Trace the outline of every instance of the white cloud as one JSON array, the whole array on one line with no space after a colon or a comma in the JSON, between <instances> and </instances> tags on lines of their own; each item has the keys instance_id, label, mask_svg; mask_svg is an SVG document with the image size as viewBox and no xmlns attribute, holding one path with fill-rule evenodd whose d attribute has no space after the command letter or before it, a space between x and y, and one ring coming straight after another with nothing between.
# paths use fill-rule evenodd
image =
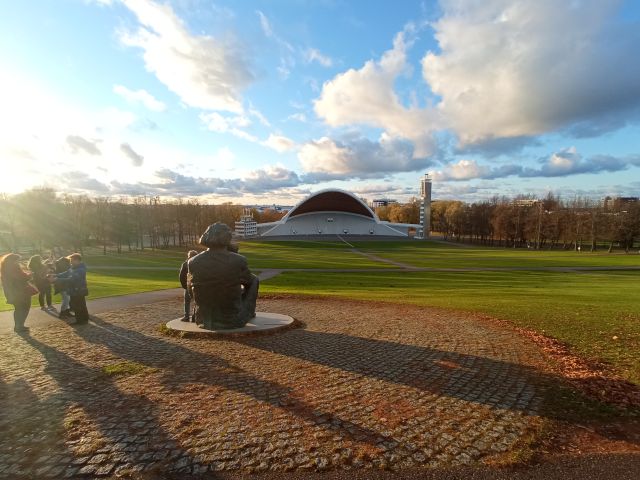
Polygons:
<instances>
[{"instance_id":1,"label":"white cloud","mask_svg":"<svg viewBox=\"0 0 640 480\"><path fill-rule=\"evenodd\" d=\"M321 53L318 49L313 48L309 48L304 51L305 60L309 63L316 62L322 66L327 68L332 66L333 62L332 58L328 56Z\"/></svg>"},{"instance_id":2,"label":"white cloud","mask_svg":"<svg viewBox=\"0 0 640 480\"><path fill-rule=\"evenodd\" d=\"M410 24L394 38L393 49L386 51L378 61L368 60L362 68L349 70L324 83L320 97L315 102L315 112L333 127L357 124L366 124L384 129L392 136L411 140L415 147L414 153L418 158L431 154L434 148L431 134L436 125L437 111L403 106L394 89L394 84L398 76L406 72L406 51L408 43L406 37L414 31Z\"/></svg>"},{"instance_id":3,"label":"white cloud","mask_svg":"<svg viewBox=\"0 0 640 480\"><path fill-rule=\"evenodd\" d=\"M202 113L199 118L204 122L209 130L218 133L229 133L237 137L253 142L258 142L258 138L242 129L251 125L251 120L245 114L229 116L224 116L216 112L212 112L208 113Z\"/></svg>"},{"instance_id":4,"label":"white cloud","mask_svg":"<svg viewBox=\"0 0 640 480\"><path fill-rule=\"evenodd\" d=\"M474 160L465 160L463 159L453 164L447 165L443 170L437 171L432 173L432 178L436 181L459 180L466 180L485 177L488 174L490 170L488 166L484 165L480 165Z\"/></svg>"},{"instance_id":5,"label":"white cloud","mask_svg":"<svg viewBox=\"0 0 640 480\"><path fill-rule=\"evenodd\" d=\"M572 175L622 171L634 166L640 166L640 155L631 155L618 157L609 155L594 155L586 158L579 154L574 146L553 153L538 161L540 167L532 167L515 164L505 164L494 166L479 163L475 160L463 160L447 165L442 169L431 173L434 180L439 182L454 181L462 181L474 179L481 179L490 180L513 176L524 178L541 177L564 177Z\"/></svg>"},{"instance_id":6,"label":"white cloud","mask_svg":"<svg viewBox=\"0 0 640 480\"><path fill-rule=\"evenodd\" d=\"M443 16L433 25L440 52L428 52L422 60L423 74L432 91L441 98L438 109L447 121L441 126L453 128L464 145L499 138L533 136L582 121L597 124L600 118L616 111L624 118L624 111L640 104L640 29L632 23L615 22L618 2L595 0L568 1L544 0L502 0L462 2L458 0L442 1ZM611 122L607 120L595 133L607 128L619 128L625 121ZM581 132L589 130L586 125L582 125Z\"/></svg>"},{"instance_id":7,"label":"white cloud","mask_svg":"<svg viewBox=\"0 0 640 480\"><path fill-rule=\"evenodd\" d=\"M330 179L358 177L363 178L377 176L381 173L386 173L404 171L413 171L425 166L429 163L423 159L414 158L412 146L409 142L394 138L383 132L378 142L356 135L349 136L341 140L336 140L326 137L308 142L301 146L298 157L305 172L312 173L312 177Z\"/></svg>"},{"instance_id":8,"label":"white cloud","mask_svg":"<svg viewBox=\"0 0 640 480\"><path fill-rule=\"evenodd\" d=\"M136 16L141 25L136 32L123 32L120 36L122 42L126 45L142 48L146 68L152 73L187 105L208 110L219 110L241 113L243 109L241 91L254 80L244 50L233 41L216 39L208 35L192 35L168 4L158 4L149 0L123 0L123 2Z\"/></svg>"},{"instance_id":9,"label":"white cloud","mask_svg":"<svg viewBox=\"0 0 640 480\"><path fill-rule=\"evenodd\" d=\"M144 89L135 90L131 90L124 86L120 85L114 85L113 88L114 93L118 94L130 103L140 103L148 109L154 111L159 112L163 111L167 108L164 103L158 100Z\"/></svg>"},{"instance_id":10,"label":"white cloud","mask_svg":"<svg viewBox=\"0 0 640 480\"><path fill-rule=\"evenodd\" d=\"M266 141L262 141L262 145L266 146L280 153L290 151L296 148L296 143L289 138L281 135L270 134Z\"/></svg>"},{"instance_id":11,"label":"white cloud","mask_svg":"<svg viewBox=\"0 0 640 480\"><path fill-rule=\"evenodd\" d=\"M307 122L307 118L305 114L301 112L300 112L289 115L286 120L294 120L303 123Z\"/></svg>"}]
</instances>

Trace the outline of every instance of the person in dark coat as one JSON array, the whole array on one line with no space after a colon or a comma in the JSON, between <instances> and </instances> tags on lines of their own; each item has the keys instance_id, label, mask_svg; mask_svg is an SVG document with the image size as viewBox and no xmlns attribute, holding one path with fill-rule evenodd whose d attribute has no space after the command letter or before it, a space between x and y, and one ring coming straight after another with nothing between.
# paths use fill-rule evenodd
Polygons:
<instances>
[{"instance_id":1,"label":"person in dark coat","mask_svg":"<svg viewBox=\"0 0 640 480\"><path fill-rule=\"evenodd\" d=\"M182 264L179 273L179 278L181 286L184 290L184 315L181 321L187 322L191 321L195 321L195 314L192 319L190 310L191 304L191 293L188 287L188 260L197 255L199 253L195 250L190 250L187 255L187 259Z\"/></svg>"},{"instance_id":2,"label":"person in dark coat","mask_svg":"<svg viewBox=\"0 0 640 480\"><path fill-rule=\"evenodd\" d=\"M61 319L66 319L72 317L73 314L70 308L70 297L65 288L64 282L54 282L54 294L61 294L61 303L59 317ZM55 261L55 273L60 274L68 271L71 267L71 263L67 257L62 257Z\"/></svg>"},{"instance_id":3,"label":"person in dark coat","mask_svg":"<svg viewBox=\"0 0 640 480\"><path fill-rule=\"evenodd\" d=\"M43 262L41 255L34 255L29 259L28 268L32 274L33 281L39 293L38 298L40 306L42 310L49 310L53 308L52 303L52 286L48 279L49 274L54 273L50 263ZM46 301L46 308L45 305L45 299Z\"/></svg>"},{"instance_id":4,"label":"person in dark coat","mask_svg":"<svg viewBox=\"0 0 640 480\"><path fill-rule=\"evenodd\" d=\"M70 308L75 312L76 324L88 324L89 316L86 303L86 296L89 294L86 279L86 267L82 260L82 256L78 253L74 253L68 257L71 263L71 268L67 271L61 274L54 274L50 275L50 280L55 282L62 281L63 287L70 295Z\"/></svg>"},{"instance_id":5,"label":"person in dark coat","mask_svg":"<svg viewBox=\"0 0 640 480\"><path fill-rule=\"evenodd\" d=\"M25 321L28 316L31 304L31 296L35 295L38 291L34 286L29 283L31 275L23 270L19 262L21 258L19 254L6 254L0 261L0 277L5 297L8 304L14 305L14 332L25 332L29 330L25 325Z\"/></svg>"}]
</instances>

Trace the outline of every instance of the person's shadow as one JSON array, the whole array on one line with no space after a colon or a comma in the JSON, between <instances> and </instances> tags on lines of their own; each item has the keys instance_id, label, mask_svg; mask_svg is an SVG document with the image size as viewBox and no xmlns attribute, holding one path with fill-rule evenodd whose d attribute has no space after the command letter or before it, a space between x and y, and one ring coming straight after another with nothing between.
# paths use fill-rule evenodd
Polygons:
<instances>
[{"instance_id":1,"label":"person's shadow","mask_svg":"<svg viewBox=\"0 0 640 480\"><path fill-rule=\"evenodd\" d=\"M114 383L113 378L99 369L88 366L74 359L69 355L38 340L28 333L22 335L24 341L41 353L46 361L45 372L57 383L57 392L43 400L31 403L30 410L47 416L47 421L31 427L39 429L43 439L48 438L48 449L52 455L61 455L54 469L60 464L69 464L71 469L89 465L90 459L86 457L74 467L74 461L86 454L93 456L97 451L85 450L82 441L89 437L99 446L112 446L107 450L97 449L98 454L104 453L107 458L93 466L97 469L113 465L113 470L103 471L104 475L113 474L117 466L135 471L143 466L147 472L162 471L169 466L179 464L187 466L197 462L192 457L162 426L158 419L156 406L145 397L124 392ZM81 429L89 428L92 432L83 430L75 432L77 438L69 439L69 429L74 428L74 419L68 420L67 415L69 407L79 408L89 424L80 425ZM29 476L37 473L42 464L30 463L28 455L21 462L21 474ZM19 420L16 434L24 439L30 430L24 428L25 424ZM37 448L41 443L34 442L27 445L33 456L41 455ZM86 474L95 473L89 470Z\"/></svg>"}]
</instances>

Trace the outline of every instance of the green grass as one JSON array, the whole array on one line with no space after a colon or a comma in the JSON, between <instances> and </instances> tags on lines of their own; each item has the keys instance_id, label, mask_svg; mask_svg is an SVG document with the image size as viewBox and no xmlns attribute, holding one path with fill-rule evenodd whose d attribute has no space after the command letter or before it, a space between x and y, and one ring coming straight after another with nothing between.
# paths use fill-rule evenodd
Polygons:
<instances>
[{"instance_id":1,"label":"green grass","mask_svg":"<svg viewBox=\"0 0 640 480\"><path fill-rule=\"evenodd\" d=\"M640 272L609 271L570 273L530 271L474 272L364 272L342 273L297 272L285 273L262 283L261 292L322 295L432 306L488 314L547 334L567 343L579 353L607 361L629 380L640 384ZM434 242L357 242L357 248L384 258L417 266L465 268L469 267L620 266L640 266L640 255L557 251L463 247ZM90 299L178 287L177 272L186 252L178 249L103 255L92 253L85 256L89 271ZM248 257L250 266L257 271L267 268L392 268L353 252L345 243L304 241L276 242L253 241L240 243L240 252ZM0 311L12 309L0 294ZM169 270L142 269L138 267L161 267Z\"/></svg>"},{"instance_id":2,"label":"green grass","mask_svg":"<svg viewBox=\"0 0 640 480\"><path fill-rule=\"evenodd\" d=\"M136 362L130 361L124 361L104 366L102 370L106 375L113 376L130 375L155 371L156 370L147 366Z\"/></svg>"},{"instance_id":3,"label":"green grass","mask_svg":"<svg viewBox=\"0 0 640 480\"><path fill-rule=\"evenodd\" d=\"M256 242L244 242L240 244L240 253L247 257L250 266L257 269L274 268L387 268L392 266L386 263L377 262L357 253L351 252L351 247L341 242L286 241L270 242Z\"/></svg>"},{"instance_id":4,"label":"green grass","mask_svg":"<svg viewBox=\"0 0 640 480\"><path fill-rule=\"evenodd\" d=\"M606 361L612 365L627 379L640 384L640 272L557 273L553 272L524 272L413 273L409 272L387 273L328 274L300 272L285 273L262 284L262 292L322 295L432 306L474 312L479 312L510 321L516 325L537 330L567 343L581 354Z\"/></svg>"},{"instance_id":5,"label":"green grass","mask_svg":"<svg viewBox=\"0 0 640 480\"><path fill-rule=\"evenodd\" d=\"M87 280L90 293L88 298L92 299L120 295L173 288L179 287L177 271L163 270L141 270L137 269L115 270L105 270L88 271ZM0 290L0 311L12 310L14 306L6 304L4 296ZM32 298L32 307L39 307L37 295ZM60 303L60 296L53 296L54 303Z\"/></svg>"},{"instance_id":6,"label":"green grass","mask_svg":"<svg viewBox=\"0 0 640 480\"><path fill-rule=\"evenodd\" d=\"M579 253L571 250L535 250L502 248L453 246L443 243L427 241L415 241L411 242L358 242L354 244L358 249L387 259L420 267L445 268L492 267L565 267L588 266L640 266L640 256L637 252L628 254L622 253L608 253L604 250L593 252L583 251Z\"/></svg>"}]
</instances>

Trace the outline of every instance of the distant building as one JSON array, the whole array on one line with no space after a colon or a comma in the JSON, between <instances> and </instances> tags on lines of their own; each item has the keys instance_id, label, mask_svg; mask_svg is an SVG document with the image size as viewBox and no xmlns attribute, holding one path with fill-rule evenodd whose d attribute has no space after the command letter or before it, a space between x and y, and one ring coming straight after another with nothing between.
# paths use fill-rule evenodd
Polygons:
<instances>
[{"instance_id":1,"label":"distant building","mask_svg":"<svg viewBox=\"0 0 640 480\"><path fill-rule=\"evenodd\" d=\"M371 208L375 210L377 208L382 207L386 207L392 204L396 204L398 203L396 200L392 199L376 199L371 202Z\"/></svg>"},{"instance_id":2,"label":"distant building","mask_svg":"<svg viewBox=\"0 0 640 480\"><path fill-rule=\"evenodd\" d=\"M431 224L430 226L431 215L432 181L429 174L425 174L421 181L420 190L421 200L419 220L420 226L417 230L416 234L416 238L421 239L425 239L429 238L431 231Z\"/></svg>"},{"instance_id":3,"label":"distant building","mask_svg":"<svg viewBox=\"0 0 640 480\"><path fill-rule=\"evenodd\" d=\"M372 209L362 200L351 193L336 189L327 189L314 193L295 206L281 219L277 221L258 224L258 233L260 237L278 237L331 236L339 235L360 236L402 237L409 237L409 230L416 229L422 225L394 223L380 220Z\"/></svg>"},{"instance_id":4,"label":"distant building","mask_svg":"<svg viewBox=\"0 0 640 480\"><path fill-rule=\"evenodd\" d=\"M517 199L513 200L512 204L515 206L522 207L528 207L537 205L539 203L539 199L528 199L524 198L526 199Z\"/></svg>"},{"instance_id":5,"label":"distant building","mask_svg":"<svg viewBox=\"0 0 640 480\"><path fill-rule=\"evenodd\" d=\"M632 205L636 203L640 202L640 197L614 197L608 196L603 199L602 205L605 211L617 211L624 210L628 208Z\"/></svg>"},{"instance_id":6,"label":"distant building","mask_svg":"<svg viewBox=\"0 0 640 480\"><path fill-rule=\"evenodd\" d=\"M257 236L257 223L254 219L251 213L251 209L245 208L241 217L240 220L235 222L235 231L236 235L242 238L248 238L252 237Z\"/></svg>"}]
</instances>

